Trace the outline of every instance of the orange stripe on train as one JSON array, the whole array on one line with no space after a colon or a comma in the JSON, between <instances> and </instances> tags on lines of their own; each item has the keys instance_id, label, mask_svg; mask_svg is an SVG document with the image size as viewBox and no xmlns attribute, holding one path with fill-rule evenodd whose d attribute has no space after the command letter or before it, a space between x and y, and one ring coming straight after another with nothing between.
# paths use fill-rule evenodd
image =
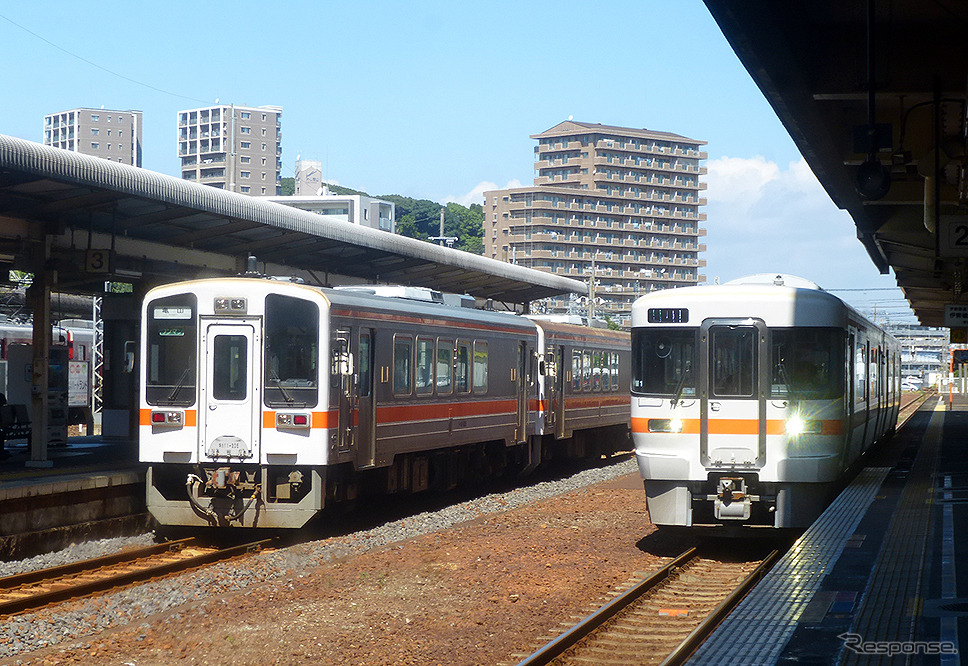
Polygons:
<instances>
[{"instance_id":1,"label":"orange stripe on train","mask_svg":"<svg viewBox=\"0 0 968 666\"><path fill-rule=\"evenodd\" d=\"M759 435L759 419L708 419L708 434L713 435ZM820 435L843 435L843 422L839 420L821 420L822 428ZM766 421L766 435L784 435L786 421L781 419L771 419ZM683 419L681 434L700 434L700 419ZM641 417L633 417L631 421L632 431L639 433L649 433L648 424L649 418Z\"/></svg>"}]
</instances>

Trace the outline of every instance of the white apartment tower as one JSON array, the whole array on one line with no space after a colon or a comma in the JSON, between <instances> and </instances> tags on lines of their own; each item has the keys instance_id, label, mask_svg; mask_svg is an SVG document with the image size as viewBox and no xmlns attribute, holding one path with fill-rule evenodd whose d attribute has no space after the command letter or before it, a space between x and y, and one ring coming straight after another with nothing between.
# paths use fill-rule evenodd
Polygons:
<instances>
[{"instance_id":1,"label":"white apartment tower","mask_svg":"<svg viewBox=\"0 0 968 666\"><path fill-rule=\"evenodd\" d=\"M133 110L97 109L83 107L46 115L44 122L44 145L56 147L138 167L142 167L142 111Z\"/></svg>"},{"instance_id":2,"label":"white apartment tower","mask_svg":"<svg viewBox=\"0 0 968 666\"><path fill-rule=\"evenodd\" d=\"M178 155L181 160L181 178L210 186L246 194L275 196L279 194L281 175L281 107L275 106L252 107L231 105L217 105L203 108L180 111L178 118Z\"/></svg>"},{"instance_id":3,"label":"white apartment tower","mask_svg":"<svg viewBox=\"0 0 968 666\"><path fill-rule=\"evenodd\" d=\"M550 299L535 304L537 312L607 316L622 326L628 326L632 302L641 295L655 290L703 283L706 278L698 270L706 264L698 255L706 249L698 240L707 233L700 225L705 220L702 176L707 172L702 162L708 155L699 149L706 143L667 132L567 121L530 138L536 139L534 186L484 192L484 256L590 282L590 295L576 299Z\"/></svg>"}]
</instances>

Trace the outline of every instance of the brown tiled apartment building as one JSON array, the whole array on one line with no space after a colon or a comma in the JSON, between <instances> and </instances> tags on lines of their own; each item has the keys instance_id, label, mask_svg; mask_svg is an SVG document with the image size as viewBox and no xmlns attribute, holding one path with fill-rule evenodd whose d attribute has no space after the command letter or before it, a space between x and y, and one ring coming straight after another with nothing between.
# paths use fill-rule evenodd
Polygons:
<instances>
[{"instance_id":1,"label":"brown tiled apartment building","mask_svg":"<svg viewBox=\"0 0 968 666\"><path fill-rule=\"evenodd\" d=\"M536 141L534 186L484 192L484 256L587 281L595 270L593 314L627 326L632 304L638 296L659 289L693 285L706 281L699 271L705 264L698 254L706 249L698 240L707 232L700 226L707 216L700 211L707 201L698 194L707 187L699 178L707 172L701 163L708 155L699 148L707 143L671 133L569 121L565 121L542 133L530 136ZM555 314L588 313L588 299L560 298L537 303L536 310Z\"/></svg>"},{"instance_id":2,"label":"brown tiled apartment building","mask_svg":"<svg viewBox=\"0 0 968 666\"><path fill-rule=\"evenodd\" d=\"M178 155L181 161L181 178L221 189L259 196L275 196L280 194L281 176L281 122L282 108L277 106L252 107L222 104L203 108L180 111L178 115Z\"/></svg>"},{"instance_id":3,"label":"brown tiled apartment building","mask_svg":"<svg viewBox=\"0 0 968 666\"><path fill-rule=\"evenodd\" d=\"M126 110L98 109L82 107L46 115L44 122L44 144L138 167L142 166L142 112L137 110Z\"/></svg>"}]
</instances>

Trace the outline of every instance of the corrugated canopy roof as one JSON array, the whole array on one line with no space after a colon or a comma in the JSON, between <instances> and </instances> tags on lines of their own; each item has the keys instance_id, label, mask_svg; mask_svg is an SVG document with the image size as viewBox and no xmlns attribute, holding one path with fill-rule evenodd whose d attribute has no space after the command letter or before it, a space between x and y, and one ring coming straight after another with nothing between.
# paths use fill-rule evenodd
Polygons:
<instances>
[{"instance_id":1,"label":"corrugated canopy roof","mask_svg":"<svg viewBox=\"0 0 968 666\"><path fill-rule=\"evenodd\" d=\"M0 134L0 256L0 264L18 262L45 233L52 236L52 261L58 272L58 289L95 293L111 274L122 280L141 277L153 283L193 277L233 274L244 270L246 256L255 255L268 273L306 274L322 283L372 281L422 286L518 304L558 294L588 292L585 283L353 224L323 219L319 215L250 196L228 192L142 169L6 136ZM90 261L87 250L114 250L112 274L98 273L101 268Z\"/></svg>"},{"instance_id":2,"label":"corrugated canopy roof","mask_svg":"<svg viewBox=\"0 0 968 666\"><path fill-rule=\"evenodd\" d=\"M859 239L882 274L891 269L922 325L943 326L945 305L968 302L968 248L964 236L968 205L968 157L965 117L968 106L968 61L965 36L968 8L964 2L844 2L840 0L705 0L707 7L833 201L852 215Z\"/></svg>"}]
</instances>

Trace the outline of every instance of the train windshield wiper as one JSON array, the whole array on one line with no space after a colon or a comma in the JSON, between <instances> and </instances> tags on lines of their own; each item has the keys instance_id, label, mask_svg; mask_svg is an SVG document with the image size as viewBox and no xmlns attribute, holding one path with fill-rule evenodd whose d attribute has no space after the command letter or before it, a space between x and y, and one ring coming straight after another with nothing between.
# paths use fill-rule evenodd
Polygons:
<instances>
[{"instance_id":1,"label":"train windshield wiper","mask_svg":"<svg viewBox=\"0 0 968 666\"><path fill-rule=\"evenodd\" d=\"M270 369L269 376L269 380L275 384L275 385L280 391L285 401L291 405L296 401L282 384L280 379L274 370Z\"/></svg>"},{"instance_id":2,"label":"train windshield wiper","mask_svg":"<svg viewBox=\"0 0 968 666\"><path fill-rule=\"evenodd\" d=\"M184 386L190 370L189 368L185 368L182 374L169 395L167 400L171 401L175 400L176 396Z\"/></svg>"},{"instance_id":3,"label":"train windshield wiper","mask_svg":"<svg viewBox=\"0 0 968 666\"><path fill-rule=\"evenodd\" d=\"M675 390L673 399L671 401L671 407L675 407L680 401L681 395L684 389L686 377L690 374L691 368L686 368L683 372L677 385Z\"/></svg>"},{"instance_id":4,"label":"train windshield wiper","mask_svg":"<svg viewBox=\"0 0 968 666\"><path fill-rule=\"evenodd\" d=\"M799 402L799 397L796 392L787 372L786 372L784 363L781 361L777 361L777 367L781 380L785 383L788 398L793 402Z\"/></svg>"}]
</instances>

